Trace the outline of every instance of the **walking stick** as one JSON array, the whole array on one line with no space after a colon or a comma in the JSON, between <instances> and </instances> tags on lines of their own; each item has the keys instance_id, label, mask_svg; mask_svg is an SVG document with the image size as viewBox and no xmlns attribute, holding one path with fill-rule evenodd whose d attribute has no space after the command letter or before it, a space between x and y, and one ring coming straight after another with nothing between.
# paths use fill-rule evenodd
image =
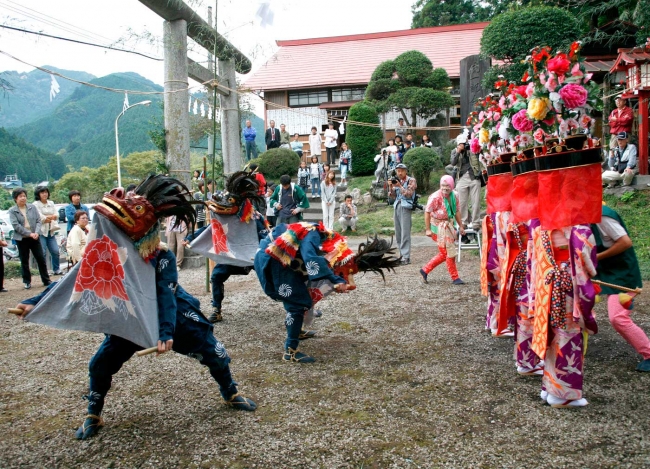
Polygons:
<instances>
[{"instance_id":1,"label":"walking stick","mask_svg":"<svg viewBox=\"0 0 650 469\"><path fill-rule=\"evenodd\" d=\"M625 287L605 282L598 280L592 280L592 284L593 283L601 285L620 290L621 291L632 293L641 294L642 292L642 288L638 287L634 289L632 289Z\"/></svg>"},{"instance_id":2,"label":"walking stick","mask_svg":"<svg viewBox=\"0 0 650 469\"><path fill-rule=\"evenodd\" d=\"M7 308L7 312L11 314L20 315L24 314L24 310L17 308Z\"/></svg>"}]
</instances>

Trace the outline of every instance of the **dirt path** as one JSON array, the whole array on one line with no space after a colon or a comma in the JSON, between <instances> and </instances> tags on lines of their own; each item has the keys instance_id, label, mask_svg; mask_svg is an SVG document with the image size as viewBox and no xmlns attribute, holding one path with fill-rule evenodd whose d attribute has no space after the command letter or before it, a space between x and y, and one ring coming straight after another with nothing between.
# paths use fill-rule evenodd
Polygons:
<instances>
[{"instance_id":1,"label":"dirt path","mask_svg":"<svg viewBox=\"0 0 650 469\"><path fill-rule=\"evenodd\" d=\"M483 330L485 302L479 293L478 258L470 255L459 265L466 287L452 287L443 265L432 273L432 285L420 284L418 270L435 249L416 247L412 265L402 268L384 284L376 275L358 278L358 292L328 298L323 303L324 318L317 320L318 337L304 343L302 349L319 359L314 365L292 365L280 361L283 333L283 307L264 296L253 274L228 281L223 323L217 325L215 334L225 343L233 360L232 369L242 391L261 405L252 415L223 407L218 391L208 372L194 360L176 354L131 359L116 376L105 409L106 427L90 442L74 441L72 434L84 418L88 361L103 338L96 334L62 331L21 322L3 313L0 321L0 467L202 467L352 468L507 467L648 467L650 463L650 427L649 374L636 373L637 354L610 327L602 303L597 308L601 333L590 340L585 371L585 394L591 405L579 410L555 410L539 401L540 379L516 376L510 339L494 339ZM205 311L209 311L209 298L204 293L202 270L181 272L181 283L200 298ZM19 280L7 283L10 292L0 296L2 310L26 297ZM634 319L650 333L650 303L641 296Z\"/></svg>"}]
</instances>

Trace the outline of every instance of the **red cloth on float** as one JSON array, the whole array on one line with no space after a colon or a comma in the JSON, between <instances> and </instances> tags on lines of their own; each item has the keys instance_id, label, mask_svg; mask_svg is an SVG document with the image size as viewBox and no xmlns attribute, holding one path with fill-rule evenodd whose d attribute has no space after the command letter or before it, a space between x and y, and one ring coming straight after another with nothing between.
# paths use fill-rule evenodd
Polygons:
<instances>
[{"instance_id":1,"label":"red cloth on float","mask_svg":"<svg viewBox=\"0 0 650 469\"><path fill-rule=\"evenodd\" d=\"M510 221L513 223L525 222L534 218L538 218L539 209L538 204L538 190L539 188L538 175L536 171L531 171L513 177L512 188L512 207Z\"/></svg>"},{"instance_id":2,"label":"red cloth on float","mask_svg":"<svg viewBox=\"0 0 650 469\"><path fill-rule=\"evenodd\" d=\"M543 230L552 230L574 225L600 223L602 214L602 185L600 155L600 147L587 150L559 153L536 158L536 164L538 171L538 185L539 219Z\"/></svg>"},{"instance_id":3,"label":"red cloth on float","mask_svg":"<svg viewBox=\"0 0 650 469\"><path fill-rule=\"evenodd\" d=\"M513 179L509 163L502 163L488 167L487 198L487 214L498 212L510 212L512 207L511 205L512 183Z\"/></svg>"}]
</instances>

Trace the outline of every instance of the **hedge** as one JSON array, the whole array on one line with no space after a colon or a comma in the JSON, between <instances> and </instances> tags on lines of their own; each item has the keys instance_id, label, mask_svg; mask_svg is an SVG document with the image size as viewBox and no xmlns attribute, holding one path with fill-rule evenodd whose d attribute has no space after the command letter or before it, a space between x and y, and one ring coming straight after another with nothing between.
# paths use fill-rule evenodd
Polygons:
<instances>
[{"instance_id":1,"label":"hedge","mask_svg":"<svg viewBox=\"0 0 650 469\"><path fill-rule=\"evenodd\" d=\"M435 168L441 168L442 164L440 156L437 152L430 148L426 147L417 147L406 152L403 159L404 163L409 169L409 173L416 178L418 190L423 193L428 193L429 189L429 181L431 173Z\"/></svg>"},{"instance_id":2,"label":"hedge","mask_svg":"<svg viewBox=\"0 0 650 469\"><path fill-rule=\"evenodd\" d=\"M352 153L352 173L357 176L362 175L374 174L375 166L374 158L377 154L378 150L383 134L379 125L379 118L376 109L365 101L352 105L347 116L350 121L364 122L378 125L375 127L347 124L347 129L346 142Z\"/></svg>"},{"instance_id":3,"label":"hedge","mask_svg":"<svg viewBox=\"0 0 650 469\"><path fill-rule=\"evenodd\" d=\"M286 174L292 177L296 176L301 161L299 156L292 150L284 148L274 148L261 153L257 158L250 161L250 163L254 163L258 165L259 170L267 180L279 180L280 176Z\"/></svg>"}]
</instances>

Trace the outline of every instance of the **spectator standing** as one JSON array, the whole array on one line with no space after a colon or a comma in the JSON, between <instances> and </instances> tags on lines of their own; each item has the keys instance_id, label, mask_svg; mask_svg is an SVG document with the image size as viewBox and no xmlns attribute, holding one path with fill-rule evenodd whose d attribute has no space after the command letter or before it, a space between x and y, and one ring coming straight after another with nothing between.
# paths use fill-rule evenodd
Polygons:
<instances>
[{"instance_id":1,"label":"spectator standing","mask_svg":"<svg viewBox=\"0 0 650 469\"><path fill-rule=\"evenodd\" d=\"M87 207L81 203L81 193L76 190L70 190L68 195L70 202L65 209L65 213L67 221L67 227L66 231L68 234L74 225L74 217L75 213L79 210L83 210L89 215L89 211Z\"/></svg>"},{"instance_id":2,"label":"spectator standing","mask_svg":"<svg viewBox=\"0 0 650 469\"><path fill-rule=\"evenodd\" d=\"M182 263L184 259L184 251L185 247L183 242L188 230L184 222L177 222L176 217L172 216L167 219L167 223L166 232L169 249L176 257L177 270L181 270Z\"/></svg>"},{"instance_id":3,"label":"spectator standing","mask_svg":"<svg viewBox=\"0 0 650 469\"><path fill-rule=\"evenodd\" d=\"M3 249L8 246L8 244L5 239L5 236L0 226L0 293L4 293L9 291L4 288L4 260Z\"/></svg>"},{"instance_id":4,"label":"spectator standing","mask_svg":"<svg viewBox=\"0 0 650 469\"><path fill-rule=\"evenodd\" d=\"M410 264L411 231L413 203L417 187L417 183L415 179L407 175L408 167L403 164L398 164L395 169L397 174L397 178L392 178L388 181L390 194L395 199L394 206L394 214L395 236L398 248L402 257L402 264Z\"/></svg>"},{"instance_id":5,"label":"spectator standing","mask_svg":"<svg viewBox=\"0 0 650 469\"><path fill-rule=\"evenodd\" d=\"M350 228L352 232L356 232L357 214L357 208L353 201L352 196L348 194L345 198L345 202L340 207L340 215L339 222L342 227L342 232L346 232Z\"/></svg>"},{"instance_id":6,"label":"spectator standing","mask_svg":"<svg viewBox=\"0 0 650 469\"><path fill-rule=\"evenodd\" d=\"M256 181L258 184L258 195L263 198L264 198L266 191L266 181L263 175L259 170L259 166L253 163L249 167L255 177ZM260 213L264 213L266 209L266 205L262 206L262 201L256 203L255 208Z\"/></svg>"},{"instance_id":7,"label":"spectator standing","mask_svg":"<svg viewBox=\"0 0 650 469\"><path fill-rule=\"evenodd\" d=\"M256 136L256 130L251 124L251 120L246 120L244 129L242 133L244 138L245 144L246 160L249 161L254 158L257 158L258 150L255 142Z\"/></svg>"},{"instance_id":8,"label":"spectator standing","mask_svg":"<svg viewBox=\"0 0 650 469\"><path fill-rule=\"evenodd\" d=\"M16 204L8 210L11 224L14 230L13 240L15 241L18 247L21 264L22 276L25 289L31 289L31 274L29 266L29 261L30 251L36 260L43 285L47 286L51 283L41 245L39 241L39 235L41 227L41 216L36 207L32 204L27 203L27 194L24 188L17 188L12 191L12 196Z\"/></svg>"},{"instance_id":9,"label":"spectator standing","mask_svg":"<svg viewBox=\"0 0 650 469\"><path fill-rule=\"evenodd\" d=\"M403 139L405 137L407 130L404 119L403 118L399 118L395 130L395 134L396 138L398 136Z\"/></svg>"},{"instance_id":10,"label":"spectator standing","mask_svg":"<svg viewBox=\"0 0 650 469\"><path fill-rule=\"evenodd\" d=\"M291 149L296 153L297 153L300 158L302 158L303 154L303 143L299 141L299 134L295 132L294 137L294 138L291 142Z\"/></svg>"},{"instance_id":11,"label":"spectator standing","mask_svg":"<svg viewBox=\"0 0 650 469\"><path fill-rule=\"evenodd\" d=\"M466 143L460 142L457 146L451 153L451 158L450 165L459 167L457 189L459 197L460 210L463 228L470 226L477 232L481 227L480 212L480 194L481 184L479 179L480 175L479 162L478 157L466 149ZM468 242L467 237L463 237L463 242ZM471 205L471 218L470 214L468 205Z\"/></svg>"},{"instance_id":12,"label":"spectator standing","mask_svg":"<svg viewBox=\"0 0 650 469\"><path fill-rule=\"evenodd\" d=\"M196 213L196 229L199 229L205 226L206 213L205 212L205 206L201 204L197 204L195 207ZM193 194L193 199L202 202L204 201L204 195L203 193L204 189L204 185L202 180L198 182L197 190Z\"/></svg>"},{"instance_id":13,"label":"spectator standing","mask_svg":"<svg viewBox=\"0 0 650 469\"><path fill-rule=\"evenodd\" d=\"M270 203L277 213L277 224L287 223L286 224L296 223L302 220L302 212L309 207L309 203L305 194L300 187L291 182L290 176L286 175L282 175L280 179L280 183L275 189L270 199Z\"/></svg>"},{"instance_id":14,"label":"spectator standing","mask_svg":"<svg viewBox=\"0 0 650 469\"><path fill-rule=\"evenodd\" d=\"M191 182L192 190L197 191L199 182L202 181L202 172L199 170L194 170L193 175ZM127 193L129 192L127 188Z\"/></svg>"},{"instance_id":15,"label":"spectator standing","mask_svg":"<svg viewBox=\"0 0 650 469\"><path fill-rule=\"evenodd\" d=\"M337 188L335 180L335 172L330 170L326 173L325 180L321 182L321 198L323 217L323 225L329 230L333 230L335 212L336 194Z\"/></svg>"},{"instance_id":16,"label":"spectator standing","mask_svg":"<svg viewBox=\"0 0 650 469\"><path fill-rule=\"evenodd\" d=\"M313 155L312 155L310 167L310 177L312 198L320 197L320 187L321 177L323 173L323 169L322 165L318 161L318 157Z\"/></svg>"},{"instance_id":17,"label":"spectator standing","mask_svg":"<svg viewBox=\"0 0 650 469\"><path fill-rule=\"evenodd\" d=\"M401 163L404 152L404 144L401 136L396 136L395 138L394 145L395 145L397 149L396 158L396 163Z\"/></svg>"},{"instance_id":18,"label":"spectator standing","mask_svg":"<svg viewBox=\"0 0 650 469\"><path fill-rule=\"evenodd\" d=\"M298 184L305 193L307 192L309 186L310 180L310 171L305 162L301 160L298 170L297 179L298 177Z\"/></svg>"},{"instance_id":19,"label":"spectator standing","mask_svg":"<svg viewBox=\"0 0 650 469\"><path fill-rule=\"evenodd\" d=\"M352 158L352 152L348 147L347 143L343 142L341 146L341 152L339 156L339 169L341 173L341 181L339 186L347 186L347 181L346 177L349 170L351 170Z\"/></svg>"},{"instance_id":20,"label":"spectator standing","mask_svg":"<svg viewBox=\"0 0 650 469\"><path fill-rule=\"evenodd\" d=\"M416 145L412 134L411 133L407 133L405 141L405 145L408 142L411 148L415 147L415 145Z\"/></svg>"},{"instance_id":21,"label":"spectator standing","mask_svg":"<svg viewBox=\"0 0 650 469\"><path fill-rule=\"evenodd\" d=\"M627 104L627 100L622 97L622 95L618 95L615 99L616 108L610 113L608 120L611 139L610 140L610 148L614 147L619 133L624 132L631 133L634 117L633 111Z\"/></svg>"},{"instance_id":22,"label":"spectator standing","mask_svg":"<svg viewBox=\"0 0 650 469\"><path fill-rule=\"evenodd\" d=\"M68 254L68 256L73 265L80 261L84 253L87 242L87 237L88 231L87 226L89 222L89 215L82 210L75 212L74 219L75 224L66 239L66 247Z\"/></svg>"},{"instance_id":23,"label":"spectator standing","mask_svg":"<svg viewBox=\"0 0 650 469\"><path fill-rule=\"evenodd\" d=\"M388 167L394 166L397 162L397 157L398 149L393 139L389 139L387 145L384 149L389 157Z\"/></svg>"},{"instance_id":24,"label":"spectator standing","mask_svg":"<svg viewBox=\"0 0 650 469\"><path fill-rule=\"evenodd\" d=\"M286 128L285 124L281 124L280 127L280 147L289 149L291 148L290 139L291 137L289 133L286 129Z\"/></svg>"},{"instance_id":25,"label":"spectator standing","mask_svg":"<svg viewBox=\"0 0 650 469\"><path fill-rule=\"evenodd\" d=\"M317 129L314 125L311 129L311 133L308 138L309 147L312 158L315 156L317 157L317 161L320 161L321 155L322 140L320 135Z\"/></svg>"},{"instance_id":26,"label":"spectator standing","mask_svg":"<svg viewBox=\"0 0 650 469\"><path fill-rule=\"evenodd\" d=\"M425 234L433 239L437 244L439 251L438 255L432 258L420 271L424 283L428 283L428 274L439 265L445 262L454 285L461 285L465 283L459 278L455 262L456 252L455 242L457 237L453 226L454 219L458 224L462 236L464 232L458 207L458 195L453 191L454 181L450 175L444 175L440 181L440 189L432 194L429 198L425 210Z\"/></svg>"},{"instance_id":27,"label":"spectator standing","mask_svg":"<svg viewBox=\"0 0 650 469\"><path fill-rule=\"evenodd\" d=\"M423 135L423 136L421 140L421 145L419 146L431 148L433 147L433 144L429 138L427 134Z\"/></svg>"},{"instance_id":28,"label":"spectator standing","mask_svg":"<svg viewBox=\"0 0 650 469\"><path fill-rule=\"evenodd\" d=\"M637 258L629 234L621 217L611 208L603 206L602 218L600 223L591 226L597 244L597 270L596 279L631 289L642 288L641 276ZM617 290L602 284L602 294L607 295L608 317L615 330L643 357L643 361L638 364L637 371L650 372L650 340L645 332L633 322L630 316L632 311L622 304ZM628 297L634 297L636 293L627 293Z\"/></svg>"},{"instance_id":29,"label":"spectator standing","mask_svg":"<svg viewBox=\"0 0 650 469\"><path fill-rule=\"evenodd\" d=\"M624 186L630 185L634 177L638 173L637 160L637 149L635 145L628 143L629 136L627 132L623 131L617 135L617 146L613 151L613 155L608 158L608 164L610 171L603 172L603 182L612 187L618 182L622 182Z\"/></svg>"},{"instance_id":30,"label":"spectator standing","mask_svg":"<svg viewBox=\"0 0 650 469\"><path fill-rule=\"evenodd\" d=\"M269 184L267 188L266 197L265 196L266 204L266 218L270 226L274 227L276 223L276 216L274 207L271 205L270 200L274 192L276 186Z\"/></svg>"},{"instance_id":31,"label":"spectator standing","mask_svg":"<svg viewBox=\"0 0 650 469\"><path fill-rule=\"evenodd\" d=\"M327 158L327 163L331 165L335 164L335 162L337 155L338 138L339 136L338 132L334 128L333 123L329 123L328 128L324 133L325 139L325 143Z\"/></svg>"},{"instance_id":32,"label":"spectator standing","mask_svg":"<svg viewBox=\"0 0 650 469\"><path fill-rule=\"evenodd\" d=\"M62 275L60 268L60 256L59 247L56 239L56 235L60 229L58 222L58 212L53 202L49 199L50 195L49 188L42 186L35 188L34 197L34 204L41 216L41 229L39 233L39 238L45 259L49 250L50 253L53 275Z\"/></svg>"},{"instance_id":33,"label":"spectator standing","mask_svg":"<svg viewBox=\"0 0 650 469\"><path fill-rule=\"evenodd\" d=\"M265 135L265 141L267 150L280 147L280 132L275 126L275 121L271 120L270 123L270 127L266 130Z\"/></svg>"}]
</instances>

